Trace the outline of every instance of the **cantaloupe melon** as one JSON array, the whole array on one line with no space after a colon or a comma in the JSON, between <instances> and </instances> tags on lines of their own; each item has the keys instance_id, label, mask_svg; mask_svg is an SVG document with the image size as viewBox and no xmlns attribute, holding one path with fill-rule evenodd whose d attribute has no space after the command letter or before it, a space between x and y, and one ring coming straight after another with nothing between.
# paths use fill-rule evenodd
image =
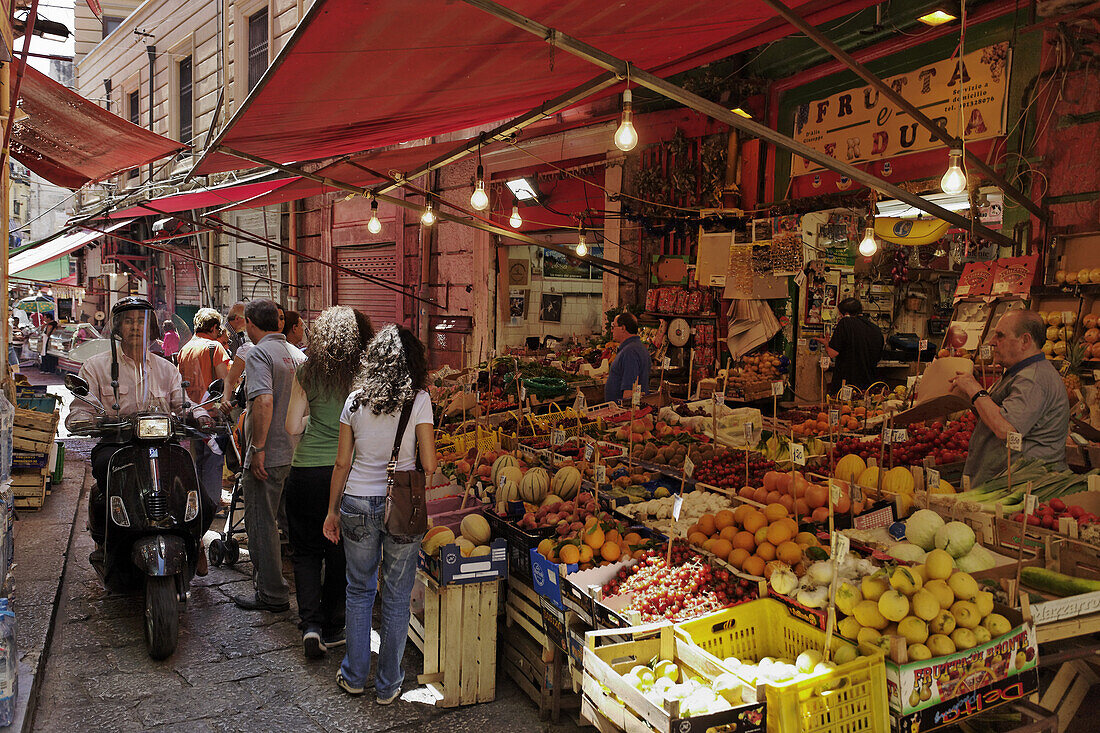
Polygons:
<instances>
[{"instance_id":1,"label":"cantaloupe melon","mask_svg":"<svg viewBox=\"0 0 1100 733\"><path fill-rule=\"evenodd\" d=\"M540 502L539 507L547 507L552 506L563 501L561 497L560 497L555 494L549 494Z\"/></svg>"},{"instance_id":2,"label":"cantaloupe melon","mask_svg":"<svg viewBox=\"0 0 1100 733\"><path fill-rule=\"evenodd\" d=\"M868 467L860 473L856 482L860 487L877 489L878 485L878 479L879 471L878 467Z\"/></svg>"},{"instance_id":3,"label":"cantaloupe melon","mask_svg":"<svg viewBox=\"0 0 1100 733\"><path fill-rule=\"evenodd\" d=\"M517 466L506 465L501 467L497 473L495 484L498 485L502 479L507 479L519 485L523 478L523 471Z\"/></svg>"},{"instance_id":4,"label":"cantaloupe melon","mask_svg":"<svg viewBox=\"0 0 1100 733\"><path fill-rule=\"evenodd\" d=\"M536 504L540 503L547 494L549 486L549 477L544 468L537 467L528 470L519 485L519 493L521 498L525 501Z\"/></svg>"},{"instance_id":5,"label":"cantaloupe melon","mask_svg":"<svg viewBox=\"0 0 1100 733\"><path fill-rule=\"evenodd\" d=\"M475 545L463 537L461 537L454 541L463 557L469 557L475 548Z\"/></svg>"},{"instance_id":6,"label":"cantaloupe melon","mask_svg":"<svg viewBox=\"0 0 1100 733\"><path fill-rule=\"evenodd\" d=\"M517 483L506 478L497 488L496 497L498 503L502 503L519 500L519 488Z\"/></svg>"},{"instance_id":7,"label":"cantaloupe melon","mask_svg":"<svg viewBox=\"0 0 1100 733\"><path fill-rule=\"evenodd\" d=\"M445 526L432 527L425 535L422 541L422 547L426 553L433 556L439 554L439 551L442 546L455 542L455 536L452 530Z\"/></svg>"},{"instance_id":8,"label":"cantaloupe melon","mask_svg":"<svg viewBox=\"0 0 1100 733\"><path fill-rule=\"evenodd\" d=\"M861 475L867 468L865 463L860 456L853 454L848 454L840 459L835 466L834 477L845 481L856 482Z\"/></svg>"},{"instance_id":9,"label":"cantaloupe melon","mask_svg":"<svg viewBox=\"0 0 1100 733\"><path fill-rule=\"evenodd\" d=\"M470 554L471 557L483 556L487 556L491 553L491 548L487 545L483 544L475 547L473 551Z\"/></svg>"},{"instance_id":10,"label":"cantaloupe melon","mask_svg":"<svg viewBox=\"0 0 1100 733\"><path fill-rule=\"evenodd\" d=\"M510 454L503 454L493 462L491 474L491 478L494 485L499 485L499 470L505 466L514 466L518 468L518 462L514 455Z\"/></svg>"},{"instance_id":11,"label":"cantaloupe melon","mask_svg":"<svg viewBox=\"0 0 1100 733\"><path fill-rule=\"evenodd\" d=\"M581 477L578 469L572 466L566 466L561 468L555 473L551 486L552 492L566 500L573 498L577 493L580 485Z\"/></svg>"},{"instance_id":12,"label":"cantaloupe melon","mask_svg":"<svg viewBox=\"0 0 1100 733\"><path fill-rule=\"evenodd\" d=\"M460 527L461 535L475 545L483 545L488 543L491 533L489 525L485 518L479 514L470 514L463 518Z\"/></svg>"}]
</instances>

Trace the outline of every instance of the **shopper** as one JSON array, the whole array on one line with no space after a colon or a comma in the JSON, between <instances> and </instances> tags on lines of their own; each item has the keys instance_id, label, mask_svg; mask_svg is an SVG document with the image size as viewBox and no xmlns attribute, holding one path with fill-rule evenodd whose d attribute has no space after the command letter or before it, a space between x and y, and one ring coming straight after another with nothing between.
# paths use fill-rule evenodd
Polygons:
<instances>
[{"instance_id":1,"label":"shopper","mask_svg":"<svg viewBox=\"0 0 1100 733\"><path fill-rule=\"evenodd\" d=\"M282 331L288 342L300 348L304 347L306 340L304 322L297 311L286 311L285 316L284 325Z\"/></svg>"},{"instance_id":2,"label":"shopper","mask_svg":"<svg viewBox=\"0 0 1100 733\"><path fill-rule=\"evenodd\" d=\"M862 304L857 298L845 298L837 306L841 316L827 344L821 337L814 339L823 344L828 355L835 360L830 391L836 392L846 384L863 389L875 382L875 371L883 352L884 340L881 330L862 314Z\"/></svg>"},{"instance_id":3,"label":"shopper","mask_svg":"<svg viewBox=\"0 0 1100 733\"><path fill-rule=\"evenodd\" d=\"M385 527L388 464L391 459L402 417L407 415L398 454L396 471L423 470L428 477L435 472L437 459L434 440L432 407L427 391L427 366L424 346L406 329L392 324L381 330L369 345L358 390L347 399L341 415L338 452L332 478L328 510L323 534L334 543L343 537L347 566L347 650L336 679L339 687L351 695L362 695L370 669L372 612L378 584L379 567L382 575L380 638L375 684L376 702L389 705L399 696L404 675L401 665L408 630L411 597L421 536L392 536Z\"/></svg>"},{"instance_id":4,"label":"shopper","mask_svg":"<svg viewBox=\"0 0 1100 733\"><path fill-rule=\"evenodd\" d=\"M226 318L226 324L230 330L231 336L229 351L231 357L236 358L237 352L240 346L248 341L247 333L245 327L245 303L242 301L237 301L230 309Z\"/></svg>"},{"instance_id":5,"label":"shopper","mask_svg":"<svg viewBox=\"0 0 1100 733\"><path fill-rule=\"evenodd\" d=\"M180 348L180 338L173 321L170 318L165 320L162 325L162 330L163 336L161 340L162 348L162 354L166 359L173 360Z\"/></svg>"},{"instance_id":6,"label":"shopper","mask_svg":"<svg viewBox=\"0 0 1100 733\"><path fill-rule=\"evenodd\" d=\"M50 342L50 337L60 325L57 320L50 319L42 329L40 337L39 348L39 367L42 372L50 373L56 370L58 361L57 357L49 353Z\"/></svg>"},{"instance_id":7,"label":"shopper","mask_svg":"<svg viewBox=\"0 0 1100 733\"><path fill-rule=\"evenodd\" d=\"M247 333L255 346L249 350L245 365L248 406L248 414L245 425L247 451L243 463L242 486L245 503L245 522L253 570L254 596L234 596L233 601L242 609L278 612L289 610L288 585L282 575L277 516L293 454L293 447L285 428L286 416L295 370L304 360L304 355L295 347L288 344L279 329L276 304L269 300L250 301L245 312Z\"/></svg>"},{"instance_id":8,"label":"shopper","mask_svg":"<svg viewBox=\"0 0 1100 733\"><path fill-rule=\"evenodd\" d=\"M648 349L638 336L638 321L633 314L625 312L616 316L612 322L612 337L619 345L618 352L610 368L605 388L605 401L619 402L632 399L634 386L636 382L643 393L648 393L651 359Z\"/></svg>"},{"instance_id":9,"label":"shopper","mask_svg":"<svg viewBox=\"0 0 1100 733\"><path fill-rule=\"evenodd\" d=\"M373 336L373 330L368 317L345 306L334 306L322 312L310 332L311 357L298 369L286 418L286 430L292 436L301 435L286 483L285 494L299 615L305 653L308 658L320 658L325 650L344 643L346 579L343 545L325 540L322 531L328 507L329 489L336 460L342 409L362 366L364 353Z\"/></svg>"},{"instance_id":10,"label":"shopper","mask_svg":"<svg viewBox=\"0 0 1100 733\"><path fill-rule=\"evenodd\" d=\"M980 484L1004 471L1008 458L1005 446L1010 432L1022 435L1022 450L1015 456L1039 459L1051 470L1067 470L1066 441L1069 430L1070 407L1063 379L1040 349L1045 339L1046 327L1039 315L1033 311L1015 310L1001 316L990 339L994 361L1004 367L1004 374L987 392L971 373L958 373L952 380L953 390L969 399L979 419L971 435L964 474L970 476L972 485Z\"/></svg>"}]
</instances>

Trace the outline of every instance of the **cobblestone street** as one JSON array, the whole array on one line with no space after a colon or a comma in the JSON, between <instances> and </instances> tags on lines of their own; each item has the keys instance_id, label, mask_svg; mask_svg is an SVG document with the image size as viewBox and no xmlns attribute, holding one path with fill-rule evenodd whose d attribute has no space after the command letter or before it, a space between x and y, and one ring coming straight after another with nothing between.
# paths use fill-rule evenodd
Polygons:
<instances>
[{"instance_id":1,"label":"cobblestone street","mask_svg":"<svg viewBox=\"0 0 1100 733\"><path fill-rule=\"evenodd\" d=\"M251 565L244 559L234 567L211 568L208 577L196 579L181 621L178 651L164 663L151 660L142 639L141 597L106 594L87 558L93 547L85 527L91 441L68 440L64 482L53 490L42 511L22 513L16 527L17 597L20 648L24 665L37 669L31 697L33 711L22 729L38 731L92 730L97 731L387 731L418 730L473 731L491 728L510 731L574 730L576 726L539 723L536 706L499 670L495 702L453 710L434 707L432 693L415 682L423 664L420 653L408 643L405 659L406 681L401 699L389 708L375 704L371 690L355 699L336 688L335 677L343 650L334 651L315 663L304 660L294 605L287 613L245 612L235 607L229 596L251 590ZM50 620L55 598L57 603L51 630ZM284 571L292 579L289 562Z\"/></svg>"}]
</instances>

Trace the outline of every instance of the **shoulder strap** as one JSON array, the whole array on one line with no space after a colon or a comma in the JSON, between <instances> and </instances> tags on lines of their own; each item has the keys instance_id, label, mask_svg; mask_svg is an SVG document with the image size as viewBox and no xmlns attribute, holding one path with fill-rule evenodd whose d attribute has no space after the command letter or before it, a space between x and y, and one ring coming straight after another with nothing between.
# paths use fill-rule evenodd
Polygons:
<instances>
[{"instance_id":1,"label":"shoulder strap","mask_svg":"<svg viewBox=\"0 0 1100 733\"><path fill-rule=\"evenodd\" d=\"M404 404L400 416L391 457L390 465L396 467L402 442L403 436L407 428L414 402L414 400L410 400ZM421 465L418 451L414 443L414 453L418 471Z\"/></svg>"},{"instance_id":2,"label":"shoulder strap","mask_svg":"<svg viewBox=\"0 0 1100 733\"><path fill-rule=\"evenodd\" d=\"M215 342L207 346L211 364L211 379L215 379L216 375L215 355L217 348L217 343Z\"/></svg>"}]
</instances>

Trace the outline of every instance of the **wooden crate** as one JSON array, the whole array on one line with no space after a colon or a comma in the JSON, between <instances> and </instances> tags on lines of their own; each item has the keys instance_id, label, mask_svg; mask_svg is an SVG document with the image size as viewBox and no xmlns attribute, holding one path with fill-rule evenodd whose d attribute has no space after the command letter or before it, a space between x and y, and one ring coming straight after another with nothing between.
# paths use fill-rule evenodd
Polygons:
<instances>
[{"instance_id":1,"label":"wooden crate","mask_svg":"<svg viewBox=\"0 0 1100 733\"><path fill-rule=\"evenodd\" d=\"M500 581L439 586L435 580L422 571L417 571L417 581L424 589L424 611L422 620L414 614L410 621L409 637L424 655L424 673L417 678L419 682L433 688L443 697L437 704L442 707L452 707L492 701L495 697L497 646L497 616Z\"/></svg>"},{"instance_id":2,"label":"wooden crate","mask_svg":"<svg viewBox=\"0 0 1100 733\"><path fill-rule=\"evenodd\" d=\"M14 500L14 504L17 509L37 509L43 507L49 483L48 469L31 469L24 471L12 471L11 482Z\"/></svg>"},{"instance_id":3,"label":"wooden crate","mask_svg":"<svg viewBox=\"0 0 1100 733\"><path fill-rule=\"evenodd\" d=\"M49 454L56 436L59 419L59 412L45 413L17 408L15 412L13 435L13 450Z\"/></svg>"}]
</instances>

